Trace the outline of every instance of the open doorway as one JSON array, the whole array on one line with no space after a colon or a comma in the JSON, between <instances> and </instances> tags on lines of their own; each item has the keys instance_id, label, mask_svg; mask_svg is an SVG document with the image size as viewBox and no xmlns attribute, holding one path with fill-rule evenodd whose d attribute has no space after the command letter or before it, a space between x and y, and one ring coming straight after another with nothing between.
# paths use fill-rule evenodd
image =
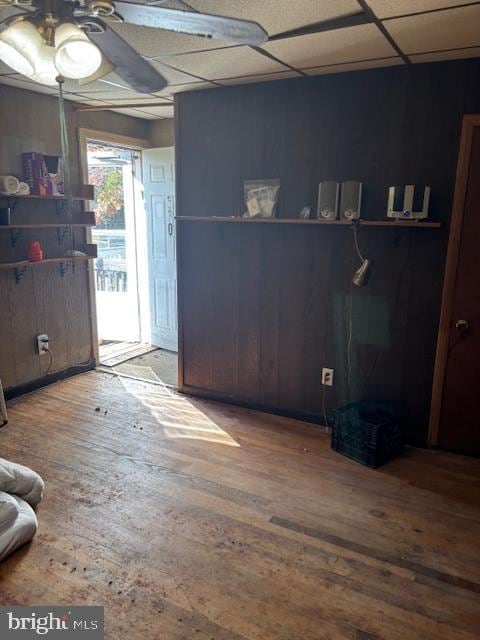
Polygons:
<instances>
[{"instance_id":1,"label":"open doorway","mask_svg":"<svg viewBox=\"0 0 480 640\"><path fill-rule=\"evenodd\" d=\"M91 276L91 287L95 290L96 330L98 336L98 360L100 364L120 373L176 386L178 366L177 351L177 327L174 174L174 148L146 149L141 146L126 145L117 140L108 140L108 135L84 135L84 175L95 188L95 200L92 207L96 214L96 225L92 230L92 241L97 244L98 254Z\"/></svg>"},{"instance_id":2,"label":"open doorway","mask_svg":"<svg viewBox=\"0 0 480 640\"><path fill-rule=\"evenodd\" d=\"M95 262L95 280L98 336L100 347L100 357L105 356L101 353L113 343L141 344L147 341L147 335L142 335L141 308L141 298L138 257L139 251L139 238L137 232L137 216L135 192L137 177L141 171L141 152L94 140L87 140L88 182L95 186L95 203L96 225L92 231L92 238L98 249L98 257Z\"/></svg>"}]
</instances>

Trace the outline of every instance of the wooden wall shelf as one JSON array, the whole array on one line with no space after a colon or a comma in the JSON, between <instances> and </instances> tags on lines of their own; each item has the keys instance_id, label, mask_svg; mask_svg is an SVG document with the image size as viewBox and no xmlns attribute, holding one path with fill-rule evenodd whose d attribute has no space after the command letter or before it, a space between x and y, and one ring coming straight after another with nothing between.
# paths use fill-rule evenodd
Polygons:
<instances>
[{"instance_id":1,"label":"wooden wall shelf","mask_svg":"<svg viewBox=\"0 0 480 640\"><path fill-rule=\"evenodd\" d=\"M0 193L0 198L17 199L29 199L49 201L63 201L67 200L67 196L63 195L46 195L30 194L26 195L16 194L10 194ZM89 201L94 199L83 195L76 195L71 198L76 201ZM84 189L93 188L91 185L81 185L80 190Z\"/></svg>"},{"instance_id":2,"label":"wooden wall shelf","mask_svg":"<svg viewBox=\"0 0 480 640\"><path fill-rule=\"evenodd\" d=\"M36 268L43 265L52 265L59 264L61 275L64 276L67 272L70 266L78 262L86 262L94 259L98 256L96 244L86 244L84 248L84 253L87 255L75 256L67 256L51 258L46 258L40 261L32 262L28 260L24 260L6 263L0 263L0 271L5 270L12 270L14 271L16 283L18 284L26 271L30 267Z\"/></svg>"},{"instance_id":3,"label":"wooden wall shelf","mask_svg":"<svg viewBox=\"0 0 480 640\"><path fill-rule=\"evenodd\" d=\"M225 217L177 216L177 220L181 222L198 222L264 224L283 224L306 225L345 226L351 226L356 223L360 226L379 227L410 228L440 228L442 223L410 220L400 220L396 221L384 220L357 220L354 222L347 220L308 220L284 218L257 218Z\"/></svg>"},{"instance_id":4,"label":"wooden wall shelf","mask_svg":"<svg viewBox=\"0 0 480 640\"><path fill-rule=\"evenodd\" d=\"M64 263L72 261L72 257L64 256L65 257L51 258L47 258L41 261L33 262L26 260L9 263L0 263L0 270L14 269L28 267L36 267L47 264L57 264ZM74 261L85 261L95 259L95 256L85 255L87 256L75 256Z\"/></svg>"},{"instance_id":5,"label":"wooden wall shelf","mask_svg":"<svg viewBox=\"0 0 480 640\"><path fill-rule=\"evenodd\" d=\"M4 230L25 229L50 229L67 227L71 226L77 228L85 228L90 227L95 225L91 222L76 222L71 224L71 225L67 222L58 222L56 223L18 224L0 225L0 231Z\"/></svg>"},{"instance_id":6,"label":"wooden wall shelf","mask_svg":"<svg viewBox=\"0 0 480 640\"><path fill-rule=\"evenodd\" d=\"M13 199L22 199L20 200L28 199L32 200L57 201L63 201L67 200L67 196L55 195L51 195L45 196L34 194L23 195L19 194L10 194L0 193L0 197L4 198ZM87 201L91 199L81 196L73 196L72 199L76 201Z\"/></svg>"},{"instance_id":7,"label":"wooden wall shelf","mask_svg":"<svg viewBox=\"0 0 480 640\"><path fill-rule=\"evenodd\" d=\"M23 232L34 229L56 229L59 244L62 243L66 235L70 231L70 226L74 228L86 228L95 226L96 222L94 212L83 212L80 216L76 216L75 220L71 224L65 220L61 222L37 223L24 223L4 225L0 225L0 231L9 229L11 237L11 244L14 248Z\"/></svg>"}]
</instances>

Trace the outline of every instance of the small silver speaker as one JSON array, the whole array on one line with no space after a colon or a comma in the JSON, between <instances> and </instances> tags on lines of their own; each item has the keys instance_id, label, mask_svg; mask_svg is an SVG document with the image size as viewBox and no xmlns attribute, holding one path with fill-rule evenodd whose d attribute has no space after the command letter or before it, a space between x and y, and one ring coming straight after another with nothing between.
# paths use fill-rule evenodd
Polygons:
<instances>
[{"instance_id":1,"label":"small silver speaker","mask_svg":"<svg viewBox=\"0 0 480 640\"><path fill-rule=\"evenodd\" d=\"M322 181L319 185L317 216L318 219L333 219L337 218L338 208L339 190L340 186L338 182L330 181Z\"/></svg>"},{"instance_id":2,"label":"small silver speaker","mask_svg":"<svg viewBox=\"0 0 480 640\"><path fill-rule=\"evenodd\" d=\"M426 186L409 185L389 187L389 191L387 217L402 219L424 219L428 217L430 191L430 187Z\"/></svg>"},{"instance_id":3,"label":"small silver speaker","mask_svg":"<svg viewBox=\"0 0 480 640\"><path fill-rule=\"evenodd\" d=\"M342 182L341 189L340 218L349 220L358 219L360 216L362 192L362 183L357 181L348 181Z\"/></svg>"}]
</instances>

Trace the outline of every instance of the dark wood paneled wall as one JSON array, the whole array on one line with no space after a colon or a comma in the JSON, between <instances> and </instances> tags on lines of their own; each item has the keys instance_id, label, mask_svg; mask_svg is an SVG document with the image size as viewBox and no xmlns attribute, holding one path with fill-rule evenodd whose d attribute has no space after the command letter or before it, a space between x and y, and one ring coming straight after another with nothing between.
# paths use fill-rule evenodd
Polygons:
<instances>
[{"instance_id":1,"label":"dark wood paneled wall","mask_svg":"<svg viewBox=\"0 0 480 640\"><path fill-rule=\"evenodd\" d=\"M47 357L39 357L36 351L36 336L41 333L49 333L54 360L52 372L59 371L90 360L92 351L87 269L85 263L76 265L76 272L61 276L59 265L45 265L36 269L28 269L17 286L12 271L0 271L0 377L6 390L31 383L45 376L49 362ZM57 100L49 96L0 85L0 175L9 174L21 176L22 170L20 154L25 151L40 151L47 154L61 154ZM77 186L80 181L77 136L77 126L144 138L148 128L148 122L117 114L104 112L75 114L73 102L66 102L66 111L70 137L72 179ZM55 231L33 230L23 234L15 248L11 248L9 232L0 231L0 262L7 262L25 258L29 240L40 239L47 257L60 257L69 246L68 237L60 247ZM14 214L16 222L27 223L36 221L54 222L58 220L54 202L21 201ZM84 232L77 232L77 247L85 242ZM0 199L0 206L5 206L5 201Z\"/></svg>"},{"instance_id":2,"label":"dark wood paneled wall","mask_svg":"<svg viewBox=\"0 0 480 640\"><path fill-rule=\"evenodd\" d=\"M373 261L372 275L366 288L351 288L351 276L358 265L349 228L211 224L192 222L179 222L179 302L181 310L181 363L184 390L281 411L319 417L322 411L321 366L335 367L335 386L325 394L328 409L366 395L400 402L408 416L408 435L410 442L425 443L445 254L462 115L480 110L480 61L465 61L403 67L195 92L176 95L177 215L231 216L243 212L243 181L252 178L281 178L279 217L296 217L303 206L316 207L318 183L324 179L359 179L364 183L363 218L383 218L386 214L387 187L393 184L429 184L432 189L430 217L445 224L441 230L422 230L362 228L359 233L362 252ZM350 359L347 354L352 312Z\"/></svg>"}]
</instances>

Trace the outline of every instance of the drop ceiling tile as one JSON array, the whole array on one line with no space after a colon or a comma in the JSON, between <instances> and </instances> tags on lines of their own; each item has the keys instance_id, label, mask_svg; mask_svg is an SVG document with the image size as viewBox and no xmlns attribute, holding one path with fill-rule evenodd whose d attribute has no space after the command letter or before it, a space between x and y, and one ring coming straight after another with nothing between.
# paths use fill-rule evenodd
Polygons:
<instances>
[{"instance_id":1,"label":"drop ceiling tile","mask_svg":"<svg viewBox=\"0 0 480 640\"><path fill-rule=\"evenodd\" d=\"M110 73L98 80L96 80L87 84L81 84L78 80L66 79L64 85L65 89L69 91L81 93L99 92L106 93L104 92L133 91L124 80L114 73Z\"/></svg>"},{"instance_id":2,"label":"drop ceiling tile","mask_svg":"<svg viewBox=\"0 0 480 640\"><path fill-rule=\"evenodd\" d=\"M267 43L261 47L281 60L297 68L304 68L330 64L353 62L366 59L383 58L396 55L396 52L374 24L367 24L333 31L295 37L276 42Z\"/></svg>"},{"instance_id":3,"label":"drop ceiling tile","mask_svg":"<svg viewBox=\"0 0 480 640\"><path fill-rule=\"evenodd\" d=\"M411 63L423 63L450 60L470 58L480 57L480 46L470 48L447 51L417 54L410 56Z\"/></svg>"},{"instance_id":4,"label":"drop ceiling tile","mask_svg":"<svg viewBox=\"0 0 480 640\"><path fill-rule=\"evenodd\" d=\"M180 84L176 85L170 85L161 91L154 94L155 95L164 98L170 99L177 93L207 89L212 89L217 87L217 85L207 82L200 81L200 82Z\"/></svg>"},{"instance_id":5,"label":"drop ceiling tile","mask_svg":"<svg viewBox=\"0 0 480 640\"><path fill-rule=\"evenodd\" d=\"M173 100L163 96L155 96L152 94L134 94L137 96L135 98L123 99L115 99L115 101L122 105L128 106L128 104L142 104L146 105L153 104L164 103L167 105L173 105Z\"/></svg>"},{"instance_id":6,"label":"drop ceiling tile","mask_svg":"<svg viewBox=\"0 0 480 640\"><path fill-rule=\"evenodd\" d=\"M468 7L453 9L411 17L401 18L384 22L385 26L403 51L408 54L467 47L475 47L480 45L480 4Z\"/></svg>"},{"instance_id":7,"label":"drop ceiling tile","mask_svg":"<svg viewBox=\"0 0 480 640\"><path fill-rule=\"evenodd\" d=\"M286 70L284 66L248 47L237 47L194 54L187 54L168 59L168 63L181 70L209 80L215 80L219 78L235 77L282 71Z\"/></svg>"},{"instance_id":8,"label":"drop ceiling tile","mask_svg":"<svg viewBox=\"0 0 480 640\"><path fill-rule=\"evenodd\" d=\"M311 75L333 74L351 71L370 69L404 64L402 59L398 56L394 56L396 57L373 60L348 63L337 65L331 65L313 68L303 69L304 73Z\"/></svg>"},{"instance_id":9,"label":"drop ceiling tile","mask_svg":"<svg viewBox=\"0 0 480 640\"><path fill-rule=\"evenodd\" d=\"M203 79L198 77L193 73L185 73L180 66L178 66L176 61L184 57L179 55L178 57L170 58L161 62L154 60L149 60L150 64L162 74L167 80L169 85L190 83ZM192 54L193 56L202 55L208 55L209 51L204 53L196 54Z\"/></svg>"},{"instance_id":10,"label":"drop ceiling tile","mask_svg":"<svg viewBox=\"0 0 480 640\"><path fill-rule=\"evenodd\" d=\"M158 118L153 115L148 114L136 109L112 109L112 111L133 117L142 119L147 120L153 120Z\"/></svg>"},{"instance_id":11,"label":"drop ceiling tile","mask_svg":"<svg viewBox=\"0 0 480 640\"><path fill-rule=\"evenodd\" d=\"M145 94L141 94L139 93L119 90L115 91L109 91L103 92L99 91L91 92L86 92L82 95L88 96L92 99L104 100L110 102L122 100L124 101L128 100L135 101L143 100L145 98Z\"/></svg>"},{"instance_id":12,"label":"drop ceiling tile","mask_svg":"<svg viewBox=\"0 0 480 640\"><path fill-rule=\"evenodd\" d=\"M285 71L276 73L255 75L253 76L242 76L235 78L229 78L216 80L222 85L228 86L231 85L240 85L254 83L271 81L298 77L302 77L302 75L295 71Z\"/></svg>"},{"instance_id":13,"label":"drop ceiling tile","mask_svg":"<svg viewBox=\"0 0 480 640\"><path fill-rule=\"evenodd\" d=\"M95 99L92 97L87 95L73 94L67 94L66 98L79 103L80 104L95 106L99 106L105 104L105 101L99 99Z\"/></svg>"},{"instance_id":14,"label":"drop ceiling tile","mask_svg":"<svg viewBox=\"0 0 480 640\"><path fill-rule=\"evenodd\" d=\"M53 95L57 95L57 88L55 87L40 84L18 74L13 75L15 76L0 76L0 84L3 84L19 88L44 94Z\"/></svg>"},{"instance_id":15,"label":"drop ceiling tile","mask_svg":"<svg viewBox=\"0 0 480 640\"><path fill-rule=\"evenodd\" d=\"M461 4L474 4L477 0L368 0L368 3L378 17L385 18L402 15L411 14L438 9L443 9Z\"/></svg>"},{"instance_id":16,"label":"drop ceiling tile","mask_svg":"<svg viewBox=\"0 0 480 640\"><path fill-rule=\"evenodd\" d=\"M270 36L275 34L304 26L361 11L357 0L304 0L300 1L282 0L224 0L187 0L189 5L201 12L252 20L260 23Z\"/></svg>"},{"instance_id":17,"label":"drop ceiling tile","mask_svg":"<svg viewBox=\"0 0 480 640\"><path fill-rule=\"evenodd\" d=\"M173 105L170 107L148 107L148 106L140 108L142 112L147 114L156 118L174 118L174 109Z\"/></svg>"},{"instance_id":18,"label":"drop ceiling tile","mask_svg":"<svg viewBox=\"0 0 480 640\"><path fill-rule=\"evenodd\" d=\"M0 75L10 74L14 73L14 70L5 64L1 61L0 62Z\"/></svg>"}]
</instances>

